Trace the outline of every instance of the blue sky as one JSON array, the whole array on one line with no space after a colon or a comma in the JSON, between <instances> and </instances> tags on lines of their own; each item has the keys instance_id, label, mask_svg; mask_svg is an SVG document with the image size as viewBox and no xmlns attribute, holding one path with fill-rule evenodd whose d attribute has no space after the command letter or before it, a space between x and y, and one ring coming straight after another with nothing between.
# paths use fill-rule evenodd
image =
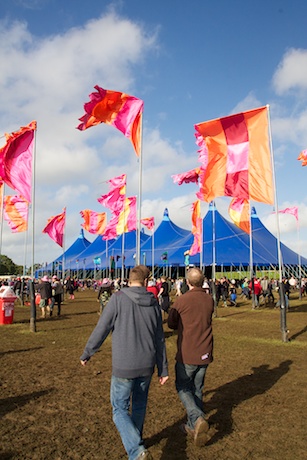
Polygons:
<instances>
[{"instance_id":1,"label":"blue sky","mask_svg":"<svg viewBox=\"0 0 307 460\"><path fill-rule=\"evenodd\" d=\"M11 132L37 119L35 202L35 263L50 262L63 252L42 230L50 216L59 214L66 205L65 248L69 247L79 235L82 222L80 210L106 211L96 199L108 191L107 180L123 173L127 173L127 195L137 195L139 165L129 140L111 126L101 125L82 132L75 129L83 112L83 105L96 84L104 88L125 92L144 100L142 217L154 216L158 226L167 206L171 220L181 227L191 229L190 206L195 199L196 185L177 186L170 176L199 166L193 128L196 123L270 104L276 185L279 209L292 206L299 207L299 235L293 215L279 215L281 241L307 257L307 195L305 188L307 171L297 159L301 150L307 147L307 41L306 28L307 4L305 0L282 1L222 0L176 0L148 2L141 0L118 1L48 0L0 0L0 102L0 133ZM12 234L4 221L1 252L20 265L25 261L25 234ZM253 202L259 217L271 232L276 234L276 219L270 206ZM229 198L222 197L216 200L217 209L228 219ZM26 265L31 263L31 228L27 238ZM209 204L202 203L202 215L206 213ZM85 232L85 236L91 241L96 237Z\"/></svg>"}]
</instances>

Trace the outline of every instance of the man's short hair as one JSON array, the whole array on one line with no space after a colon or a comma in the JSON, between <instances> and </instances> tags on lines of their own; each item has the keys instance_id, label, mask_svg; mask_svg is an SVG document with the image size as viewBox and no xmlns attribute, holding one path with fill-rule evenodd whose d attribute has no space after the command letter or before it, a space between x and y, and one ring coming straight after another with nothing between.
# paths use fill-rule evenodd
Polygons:
<instances>
[{"instance_id":1,"label":"man's short hair","mask_svg":"<svg viewBox=\"0 0 307 460\"><path fill-rule=\"evenodd\" d=\"M187 280L191 286L196 287L202 287L203 285L204 279L204 275L200 269L195 267L191 268L190 268L187 273Z\"/></svg>"},{"instance_id":2,"label":"man's short hair","mask_svg":"<svg viewBox=\"0 0 307 460\"><path fill-rule=\"evenodd\" d=\"M129 277L129 282L138 282L142 284L143 285L146 279L148 279L150 275L150 270L144 265L138 265L136 266L130 270Z\"/></svg>"}]
</instances>

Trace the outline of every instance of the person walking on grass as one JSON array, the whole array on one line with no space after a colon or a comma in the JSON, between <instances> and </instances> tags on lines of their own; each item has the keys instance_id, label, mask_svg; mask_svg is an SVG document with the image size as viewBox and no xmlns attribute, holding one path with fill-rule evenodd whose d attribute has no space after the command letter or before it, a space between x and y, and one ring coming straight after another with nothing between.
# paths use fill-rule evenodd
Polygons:
<instances>
[{"instance_id":1,"label":"person walking on grass","mask_svg":"<svg viewBox=\"0 0 307 460\"><path fill-rule=\"evenodd\" d=\"M193 437L194 441L197 446L202 446L207 442L209 426L205 418L203 400L203 392L205 377L208 366L213 360L213 346L212 315L214 310L214 306L212 296L206 293L203 287L204 276L201 270L197 268L190 268L187 273L187 283L189 287L189 291L176 299L169 312L168 321L169 328L178 330L177 349L175 369L176 377L176 388L179 397L187 412L187 422L180 427L185 434Z\"/></svg>"},{"instance_id":2,"label":"person walking on grass","mask_svg":"<svg viewBox=\"0 0 307 460\"><path fill-rule=\"evenodd\" d=\"M80 360L84 367L90 359L103 343L111 331L112 333L112 358L111 403L113 411L113 420L120 435L124 446L130 460L152 459L150 452L145 449L142 436L147 404L149 386L156 366L161 386L168 380L168 368L164 334L160 306L152 293L147 291L146 287L150 272L145 266L139 265L130 270L129 281L129 287L120 290L112 295L86 345Z\"/></svg>"}]
</instances>

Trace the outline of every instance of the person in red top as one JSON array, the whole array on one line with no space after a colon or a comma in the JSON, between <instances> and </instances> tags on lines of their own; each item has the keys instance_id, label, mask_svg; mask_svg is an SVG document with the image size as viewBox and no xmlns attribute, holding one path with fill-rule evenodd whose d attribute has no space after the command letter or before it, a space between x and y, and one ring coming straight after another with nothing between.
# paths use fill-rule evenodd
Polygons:
<instances>
[{"instance_id":1,"label":"person in red top","mask_svg":"<svg viewBox=\"0 0 307 460\"><path fill-rule=\"evenodd\" d=\"M158 295L159 291L154 280L149 280L146 289L148 290L146 291L152 292L157 300L158 300Z\"/></svg>"},{"instance_id":2,"label":"person in red top","mask_svg":"<svg viewBox=\"0 0 307 460\"><path fill-rule=\"evenodd\" d=\"M262 293L262 287L260 282L258 278L255 278L254 281L254 290L252 287L252 281L250 282L249 287L252 292L253 290L253 299L254 303L253 307L258 307L259 305L260 300L260 296Z\"/></svg>"},{"instance_id":3,"label":"person in red top","mask_svg":"<svg viewBox=\"0 0 307 460\"><path fill-rule=\"evenodd\" d=\"M214 303L211 295L203 288L204 276L202 272L199 268L193 267L188 270L187 277L187 282L189 291L177 298L170 309L168 319L168 326L172 329L178 329L177 349L175 370L176 374L176 388L178 395L186 410L187 414L187 423L181 426L182 431L186 434L193 436L196 446L202 446L207 442L209 426L204 417L203 396L203 391L205 376L208 366L213 360L213 345L212 316L214 309Z\"/></svg>"}]
</instances>

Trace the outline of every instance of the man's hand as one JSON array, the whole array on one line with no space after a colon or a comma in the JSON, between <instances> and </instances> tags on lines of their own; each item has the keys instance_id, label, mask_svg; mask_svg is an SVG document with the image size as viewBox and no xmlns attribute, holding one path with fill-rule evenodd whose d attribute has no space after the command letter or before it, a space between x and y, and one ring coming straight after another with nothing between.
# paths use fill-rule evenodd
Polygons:
<instances>
[{"instance_id":1,"label":"man's hand","mask_svg":"<svg viewBox=\"0 0 307 460\"><path fill-rule=\"evenodd\" d=\"M163 377L159 377L159 381L161 385L164 385L169 378L169 376L165 376Z\"/></svg>"},{"instance_id":2,"label":"man's hand","mask_svg":"<svg viewBox=\"0 0 307 460\"><path fill-rule=\"evenodd\" d=\"M84 366L86 365L88 361L86 360L80 360L81 365Z\"/></svg>"}]
</instances>

